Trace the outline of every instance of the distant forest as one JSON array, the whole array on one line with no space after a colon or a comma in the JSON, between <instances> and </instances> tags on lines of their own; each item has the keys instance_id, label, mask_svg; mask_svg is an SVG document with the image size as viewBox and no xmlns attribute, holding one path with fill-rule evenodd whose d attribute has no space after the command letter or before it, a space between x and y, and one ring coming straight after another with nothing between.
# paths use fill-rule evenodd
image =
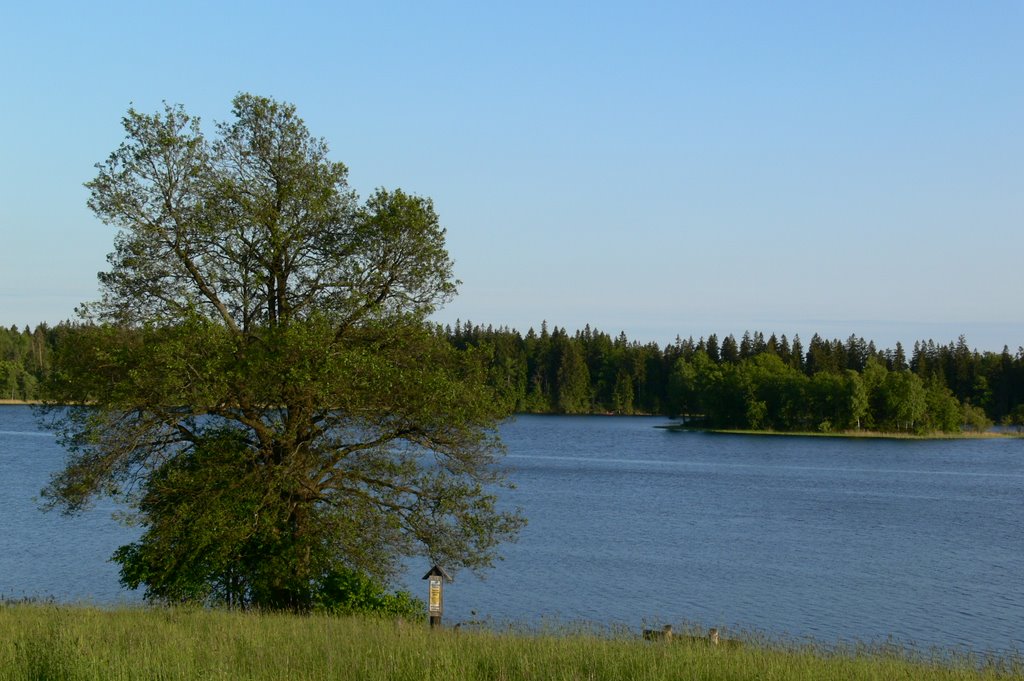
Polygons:
<instances>
[{"instance_id":1,"label":"distant forest","mask_svg":"<svg viewBox=\"0 0 1024 681\"><path fill-rule=\"evenodd\" d=\"M454 346L479 353L486 365L492 385L513 410L520 413L582 414L599 413L687 416L713 428L792 430L825 432L858 429L911 432L984 430L994 424L1024 427L1024 348L983 353L970 349L964 336L943 346L930 340L916 342L908 356L901 344L883 351L861 337L827 340L815 334L805 345L799 338L747 332L739 340L732 335L681 339L665 346L630 341L623 332L615 337L589 327L571 334L566 329L542 324L539 333L531 328L525 335L506 327L479 326L468 322L436 328ZM51 327L43 323L34 329L0 328L0 399L44 400L53 359L62 342L79 327L67 322Z\"/></svg>"}]
</instances>

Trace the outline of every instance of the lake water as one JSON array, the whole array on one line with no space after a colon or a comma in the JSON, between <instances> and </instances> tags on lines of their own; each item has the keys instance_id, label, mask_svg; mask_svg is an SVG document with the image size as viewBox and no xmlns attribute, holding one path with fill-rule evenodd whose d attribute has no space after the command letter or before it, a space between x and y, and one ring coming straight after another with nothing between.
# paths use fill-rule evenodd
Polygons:
<instances>
[{"instance_id":1,"label":"lake water","mask_svg":"<svg viewBox=\"0 0 1024 681\"><path fill-rule=\"evenodd\" d=\"M503 504L522 507L530 522L517 543L504 547L505 559L482 580L464 571L445 589L446 623L485 618L536 623L546 618L639 626L689 622L791 638L811 637L826 642L896 640L907 645L1001 652L1024 649L1024 442L1017 440L912 441L730 436L665 431L663 419L603 417L520 417L501 428L508 450L506 462L517 488L503 494ZM39 512L34 498L64 457L50 436L38 432L29 408L0 406L0 595L114 602L138 600L138 595L118 589L116 568L107 560L115 548L136 535L110 519L110 503L75 519ZM410 565L407 587L425 597L425 564Z\"/></svg>"}]
</instances>

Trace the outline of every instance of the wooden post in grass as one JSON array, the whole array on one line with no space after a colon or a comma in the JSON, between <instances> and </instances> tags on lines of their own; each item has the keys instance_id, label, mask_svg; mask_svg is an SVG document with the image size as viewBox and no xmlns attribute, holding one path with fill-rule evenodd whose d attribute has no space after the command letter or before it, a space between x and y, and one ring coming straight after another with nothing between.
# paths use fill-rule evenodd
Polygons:
<instances>
[{"instance_id":1,"label":"wooden post in grass","mask_svg":"<svg viewBox=\"0 0 1024 681\"><path fill-rule=\"evenodd\" d=\"M428 580L428 606L429 626L432 628L437 628L441 626L443 610L443 582L452 582L453 578L440 566L435 564L422 579Z\"/></svg>"}]
</instances>

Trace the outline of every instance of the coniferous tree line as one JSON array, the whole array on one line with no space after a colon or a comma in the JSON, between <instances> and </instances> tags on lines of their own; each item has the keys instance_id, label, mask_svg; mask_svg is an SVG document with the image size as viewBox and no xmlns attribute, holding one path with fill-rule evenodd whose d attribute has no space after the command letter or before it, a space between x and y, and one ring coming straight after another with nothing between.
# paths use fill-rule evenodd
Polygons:
<instances>
[{"instance_id":1,"label":"coniferous tree line","mask_svg":"<svg viewBox=\"0 0 1024 681\"><path fill-rule=\"evenodd\" d=\"M36 400L46 397L43 384L50 374L52 353L54 349L61 341L61 337L73 328L70 323L65 322L55 327L42 323L32 330L27 326L21 331L15 325L8 328L0 327L0 399L17 400Z\"/></svg>"},{"instance_id":2,"label":"coniferous tree line","mask_svg":"<svg viewBox=\"0 0 1024 681\"><path fill-rule=\"evenodd\" d=\"M861 337L827 340L816 334L805 344L800 338L747 332L740 338L711 334L698 340L678 338L668 346L630 341L623 332L614 337L588 326L571 334L564 328L542 324L539 332L531 328L525 335L506 327L483 327L467 322L444 327L445 336L459 348L478 347L489 352L492 377L520 413L575 413L658 414L688 417L715 428L833 431L859 429L914 432L984 430L994 423L1024 426L1024 347L1012 355L1006 346L1001 353L972 351L963 336L945 346L931 340L916 342L909 356L902 344L883 350Z\"/></svg>"},{"instance_id":3,"label":"coniferous tree line","mask_svg":"<svg viewBox=\"0 0 1024 681\"><path fill-rule=\"evenodd\" d=\"M588 326L571 334L565 328L542 323L539 332L532 328L524 335L513 328L460 323L437 330L458 349L476 348L486 355L490 379L517 412L571 414L602 413L690 416L712 427L819 431L861 429L896 431L951 431L986 428L990 423L1024 426L1024 348L996 353L972 350L963 336L947 344L918 340L909 353L899 342L894 349L882 349L860 337L827 340L816 334L805 344L800 338L748 332L739 337L711 334L698 340L678 338L666 346L629 340L624 333L613 336ZM44 399L54 349L80 326L66 321L56 326L0 328L0 399Z\"/></svg>"}]
</instances>

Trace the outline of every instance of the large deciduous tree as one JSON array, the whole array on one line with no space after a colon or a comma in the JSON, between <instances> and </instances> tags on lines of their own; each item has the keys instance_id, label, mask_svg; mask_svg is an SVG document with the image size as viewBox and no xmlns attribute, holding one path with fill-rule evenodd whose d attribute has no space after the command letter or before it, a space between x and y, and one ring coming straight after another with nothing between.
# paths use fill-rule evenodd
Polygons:
<instances>
[{"instance_id":1,"label":"large deciduous tree","mask_svg":"<svg viewBox=\"0 0 1024 681\"><path fill-rule=\"evenodd\" d=\"M121 495L134 505L144 534L116 554L125 584L145 587L150 598L304 610L352 571L385 581L395 577L405 557L421 554L452 568L490 566L499 542L513 539L523 520L517 513L497 509L494 490L505 482L498 465L501 448L493 430L507 406L485 386L486 364L473 350L455 351L425 320L456 291L443 231L430 199L380 188L361 204L347 184L347 167L329 160L326 142L312 136L291 105L243 93L233 101L233 120L217 125L211 138L181 106L168 106L153 116L130 110L123 121L126 137L89 182L89 206L104 223L118 228L109 270L100 274L102 298L80 310L86 323L59 351L51 388L54 404L48 415L70 453L66 466L43 492L53 505L73 513L99 494Z\"/></svg>"}]
</instances>

